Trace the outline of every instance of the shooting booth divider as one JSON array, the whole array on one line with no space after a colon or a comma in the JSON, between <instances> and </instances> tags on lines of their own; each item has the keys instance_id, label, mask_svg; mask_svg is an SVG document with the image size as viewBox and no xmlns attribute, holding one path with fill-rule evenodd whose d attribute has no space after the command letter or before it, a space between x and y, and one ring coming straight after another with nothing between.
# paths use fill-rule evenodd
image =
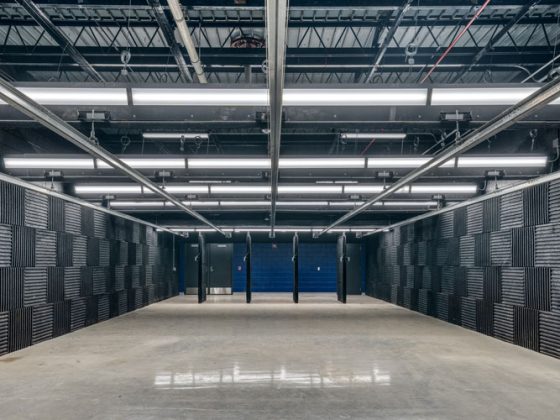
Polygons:
<instances>
[{"instance_id":1,"label":"shooting booth divider","mask_svg":"<svg viewBox=\"0 0 560 420\"><path fill-rule=\"evenodd\" d=\"M251 287L251 259L252 239L249 232L247 233L246 240L246 253L244 259L246 267L246 303L251 303L252 296Z\"/></svg>"},{"instance_id":2,"label":"shooting booth divider","mask_svg":"<svg viewBox=\"0 0 560 420\"><path fill-rule=\"evenodd\" d=\"M206 301L207 298L208 274L206 248L205 239L203 235L199 233L198 240L198 251L199 251L197 259L198 265L198 303L202 303Z\"/></svg>"},{"instance_id":3,"label":"shooting booth divider","mask_svg":"<svg viewBox=\"0 0 560 420\"><path fill-rule=\"evenodd\" d=\"M299 239L297 233L293 236L293 255L292 259L293 265L293 302L298 304L299 300Z\"/></svg>"},{"instance_id":4,"label":"shooting booth divider","mask_svg":"<svg viewBox=\"0 0 560 420\"><path fill-rule=\"evenodd\" d=\"M346 303L347 297L347 251L346 236L343 234L338 237L337 244L337 300L343 303Z\"/></svg>"}]
</instances>

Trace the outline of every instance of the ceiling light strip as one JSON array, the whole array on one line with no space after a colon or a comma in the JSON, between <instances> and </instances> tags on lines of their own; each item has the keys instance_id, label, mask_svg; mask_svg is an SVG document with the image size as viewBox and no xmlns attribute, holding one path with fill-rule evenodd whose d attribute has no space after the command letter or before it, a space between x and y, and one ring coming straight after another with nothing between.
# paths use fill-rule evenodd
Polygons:
<instances>
[{"instance_id":1,"label":"ceiling light strip","mask_svg":"<svg viewBox=\"0 0 560 420\"><path fill-rule=\"evenodd\" d=\"M38 155L37 157L23 156L7 156L3 158L5 168L10 169L96 169L114 169L109 165L97 158L95 167L92 158L71 157L65 158L57 158ZM457 159L457 168L484 168L489 169L512 168L534 168L545 167L547 162L547 156L542 155L512 156L462 156ZM302 158L281 158L279 164L281 169L355 169L364 168L366 162L365 158ZM270 169L270 160L266 158L190 158L188 162L188 169L238 169L242 170L259 169ZM121 157L121 160L136 169L187 169L186 158L164 158L160 156L153 157L137 158ZM432 157L369 157L367 161L367 169L384 169L417 168L429 161ZM451 159L440 166L442 168L451 168L455 166L455 159Z\"/></svg>"}]
</instances>

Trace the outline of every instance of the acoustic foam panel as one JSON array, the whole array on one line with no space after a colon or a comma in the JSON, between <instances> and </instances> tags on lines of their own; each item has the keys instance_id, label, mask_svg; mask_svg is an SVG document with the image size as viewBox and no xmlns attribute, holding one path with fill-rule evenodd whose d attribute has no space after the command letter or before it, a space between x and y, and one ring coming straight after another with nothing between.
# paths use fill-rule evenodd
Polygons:
<instances>
[{"instance_id":1,"label":"acoustic foam panel","mask_svg":"<svg viewBox=\"0 0 560 420\"><path fill-rule=\"evenodd\" d=\"M53 337L54 314L52 305L46 304L47 305L35 306L33 307L32 316L33 320L32 331L32 344L36 344L43 341L47 340Z\"/></svg>"},{"instance_id":2,"label":"acoustic foam panel","mask_svg":"<svg viewBox=\"0 0 560 420\"><path fill-rule=\"evenodd\" d=\"M65 297L65 290L64 267L47 267L47 303L54 303L63 301Z\"/></svg>"},{"instance_id":3,"label":"acoustic foam panel","mask_svg":"<svg viewBox=\"0 0 560 420\"><path fill-rule=\"evenodd\" d=\"M23 226L18 226L14 225L12 228L12 266L17 267L33 267L35 264L35 229Z\"/></svg>"},{"instance_id":4,"label":"acoustic foam panel","mask_svg":"<svg viewBox=\"0 0 560 420\"><path fill-rule=\"evenodd\" d=\"M12 258L12 230L11 226L5 225L0 225L0 267L6 267L11 266Z\"/></svg>"},{"instance_id":5,"label":"acoustic foam panel","mask_svg":"<svg viewBox=\"0 0 560 420\"><path fill-rule=\"evenodd\" d=\"M539 331L540 335L539 339L540 343L540 351L545 354L560 358L560 313L546 312L541 312L539 322Z\"/></svg>"},{"instance_id":6,"label":"acoustic foam panel","mask_svg":"<svg viewBox=\"0 0 560 420\"><path fill-rule=\"evenodd\" d=\"M35 229L35 264L39 267L43 267L56 266L56 254L55 250L57 245L57 237L56 232L39 229Z\"/></svg>"},{"instance_id":7,"label":"acoustic foam panel","mask_svg":"<svg viewBox=\"0 0 560 420\"><path fill-rule=\"evenodd\" d=\"M33 312L33 308L29 307L23 308L14 309L9 312L9 351L12 352L26 347L32 345Z\"/></svg>"},{"instance_id":8,"label":"acoustic foam panel","mask_svg":"<svg viewBox=\"0 0 560 420\"><path fill-rule=\"evenodd\" d=\"M47 196L30 190L25 190L24 222L25 226L44 230L48 229L48 222L49 202Z\"/></svg>"},{"instance_id":9,"label":"acoustic foam panel","mask_svg":"<svg viewBox=\"0 0 560 420\"><path fill-rule=\"evenodd\" d=\"M9 312L0 312L0 356L9 353Z\"/></svg>"},{"instance_id":10,"label":"acoustic foam panel","mask_svg":"<svg viewBox=\"0 0 560 420\"><path fill-rule=\"evenodd\" d=\"M25 224L25 191L22 187L4 182L0 182L0 224L19 225L21 226Z\"/></svg>"},{"instance_id":11,"label":"acoustic foam panel","mask_svg":"<svg viewBox=\"0 0 560 420\"><path fill-rule=\"evenodd\" d=\"M47 303L47 267L41 268L28 267L24 269L24 306L39 306Z\"/></svg>"},{"instance_id":12,"label":"acoustic foam panel","mask_svg":"<svg viewBox=\"0 0 560 420\"><path fill-rule=\"evenodd\" d=\"M64 205L64 231L76 235L81 235L81 206L75 203L65 202Z\"/></svg>"},{"instance_id":13,"label":"acoustic foam panel","mask_svg":"<svg viewBox=\"0 0 560 420\"><path fill-rule=\"evenodd\" d=\"M548 204L549 197L548 184L540 184L524 190L523 192L524 226L530 226L539 225L548 223L549 219L549 202Z\"/></svg>"},{"instance_id":14,"label":"acoustic foam panel","mask_svg":"<svg viewBox=\"0 0 560 420\"><path fill-rule=\"evenodd\" d=\"M514 306L507 304L500 304L496 303L494 306L494 335L495 337L508 342L513 343L514 337Z\"/></svg>"}]
</instances>

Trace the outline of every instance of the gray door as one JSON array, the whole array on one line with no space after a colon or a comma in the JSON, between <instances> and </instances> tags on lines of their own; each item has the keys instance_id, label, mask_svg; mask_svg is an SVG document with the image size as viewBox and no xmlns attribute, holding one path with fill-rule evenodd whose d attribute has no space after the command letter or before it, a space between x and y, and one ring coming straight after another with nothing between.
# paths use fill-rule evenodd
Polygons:
<instances>
[{"instance_id":1,"label":"gray door","mask_svg":"<svg viewBox=\"0 0 560 420\"><path fill-rule=\"evenodd\" d=\"M232 264L233 244L208 244L209 256L209 283L208 285L210 294L232 294Z\"/></svg>"},{"instance_id":2,"label":"gray door","mask_svg":"<svg viewBox=\"0 0 560 420\"><path fill-rule=\"evenodd\" d=\"M360 295L362 291L361 288L362 277L360 260L361 258L361 244L347 244L347 294Z\"/></svg>"},{"instance_id":3,"label":"gray door","mask_svg":"<svg viewBox=\"0 0 560 420\"><path fill-rule=\"evenodd\" d=\"M192 294L196 295L198 288L198 263L196 259L199 252L198 249L198 244L194 244L190 243L192 244L187 244L186 251L186 268L185 273L186 277L185 281L186 289L185 294Z\"/></svg>"}]
</instances>

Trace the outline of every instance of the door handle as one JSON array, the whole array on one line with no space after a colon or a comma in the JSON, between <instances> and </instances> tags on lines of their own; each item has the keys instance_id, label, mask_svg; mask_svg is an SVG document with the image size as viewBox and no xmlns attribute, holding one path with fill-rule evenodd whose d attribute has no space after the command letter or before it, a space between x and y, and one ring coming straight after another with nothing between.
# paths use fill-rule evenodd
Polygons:
<instances>
[{"instance_id":1,"label":"door handle","mask_svg":"<svg viewBox=\"0 0 560 420\"><path fill-rule=\"evenodd\" d=\"M210 266L210 272L214 272L214 270L213 266Z\"/></svg>"}]
</instances>

